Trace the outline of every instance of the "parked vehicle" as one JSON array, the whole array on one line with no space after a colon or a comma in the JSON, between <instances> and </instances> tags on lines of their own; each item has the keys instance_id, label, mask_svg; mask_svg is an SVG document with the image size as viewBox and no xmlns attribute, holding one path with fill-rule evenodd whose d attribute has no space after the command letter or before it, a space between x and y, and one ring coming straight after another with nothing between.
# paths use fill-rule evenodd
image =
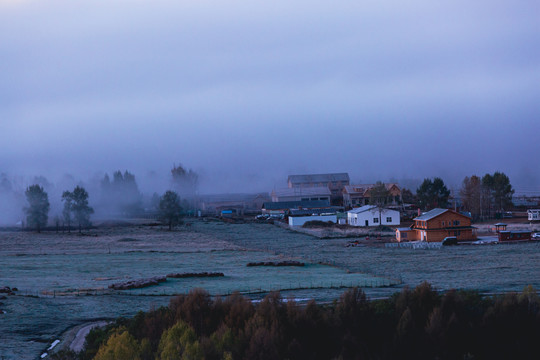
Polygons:
<instances>
[{"instance_id":1,"label":"parked vehicle","mask_svg":"<svg viewBox=\"0 0 540 360\"><path fill-rule=\"evenodd\" d=\"M532 239L536 239L540 240L540 233L533 233L531 237Z\"/></svg>"},{"instance_id":2,"label":"parked vehicle","mask_svg":"<svg viewBox=\"0 0 540 360\"><path fill-rule=\"evenodd\" d=\"M442 240L442 244L443 246L458 245L457 238L458 237L446 237Z\"/></svg>"}]
</instances>

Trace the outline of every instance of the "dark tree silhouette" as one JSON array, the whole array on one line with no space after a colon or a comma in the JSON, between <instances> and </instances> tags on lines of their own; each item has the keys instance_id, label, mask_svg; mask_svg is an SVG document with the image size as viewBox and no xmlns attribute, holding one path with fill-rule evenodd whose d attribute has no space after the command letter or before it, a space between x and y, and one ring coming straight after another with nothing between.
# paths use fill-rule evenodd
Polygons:
<instances>
[{"instance_id":1,"label":"dark tree silhouette","mask_svg":"<svg viewBox=\"0 0 540 360\"><path fill-rule=\"evenodd\" d=\"M82 186L78 186L72 191L74 192L65 191L62 196L62 200L64 201L64 210L63 208L64 221L68 223L68 228L70 227L72 219L73 220L77 221L80 233L82 231L82 227L90 226L90 215L94 213L94 209L88 205L88 193Z\"/></svg>"},{"instance_id":2,"label":"dark tree silhouette","mask_svg":"<svg viewBox=\"0 0 540 360\"><path fill-rule=\"evenodd\" d=\"M419 204L421 208L428 210L435 208L446 208L448 205L448 200L450 193L446 186L441 178L436 177L432 180L428 178L426 178L417 190L417 195Z\"/></svg>"},{"instance_id":3,"label":"dark tree silhouette","mask_svg":"<svg viewBox=\"0 0 540 360\"><path fill-rule=\"evenodd\" d=\"M48 217L48 213L50 208L50 204L48 199L48 195L41 186L37 185L32 185L26 189L25 194L26 198L28 202L29 206L24 208L24 211L27 217L27 226L31 228L35 228L37 232L40 232L42 228L47 225Z\"/></svg>"},{"instance_id":4,"label":"dark tree silhouette","mask_svg":"<svg viewBox=\"0 0 540 360\"><path fill-rule=\"evenodd\" d=\"M374 187L370 189L370 204L377 207L379 215L379 226L382 226L382 213L386 206L389 201L390 193L385 184L378 180Z\"/></svg>"},{"instance_id":5,"label":"dark tree silhouette","mask_svg":"<svg viewBox=\"0 0 540 360\"><path fill-rule=\"evenodd\" d=\"M74 215L74 219L77 221L80 233L82 231L82 227L86 227L90 225L90 215L94 213L93 208L89 206L88 201L89 194L83 187L77 186L71 194L73 201L72 210Z\"/></svg>"},{"instance_id":6,"label":"dark tree silhouette","mask_svg":"<svg viewBox=\"0 0 540 360\"><path fill-rule=\"evenodd\" d=\"M493 175L487 174L482 178L482 183L485 188L489 191L491 202L494 208L499 211L503 211L504 209L512 206L512 195L514 194L514 190L507 175L503 173L499 172L495 172Z\"/></svg>"},{"instance_id":7,"label":"dark tree silhouette","mask_svg":"<svg viewBox=\"0 0 540 360\"><path fill-rule=\"evenodd\" d=\"M158 219L162 222L168 225L169 230L172 230L173 227L182 223L182 208L180 204L180 199L177 193L169 190L160 198L159 206Z\"/></svg>"}]
</instances>

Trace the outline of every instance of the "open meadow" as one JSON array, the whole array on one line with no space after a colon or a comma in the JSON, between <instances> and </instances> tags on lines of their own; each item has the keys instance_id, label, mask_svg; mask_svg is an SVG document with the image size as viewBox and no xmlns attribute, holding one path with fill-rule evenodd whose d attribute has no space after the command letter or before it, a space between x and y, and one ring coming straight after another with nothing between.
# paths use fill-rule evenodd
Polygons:
<instances>
[{"instance_id":1,"label":"open meadow","mask_svg":"<svg viewBox=\"0 0 540 360\"><path fill-rule=\"evenodd\" d=\"M7 359L35 359L56 339L60 339L66 330L91 321L133 315L138 311L167 305L172 295L188 292L196 287L205 288L211 295L222 296L238 291L254 299L259 299L272 290L279 290L284 298L294 298L298 301L313 298L320 302L328 302L339 297L346 287L361 286L370 298L388 296L406 286L415 286L427 280L437 289L463 288L476 289L486 293L520 291L528 284L540 289L540 243L475 246L463 246L421 250L394 248L390 249L368 243L354 247L346 247L351 238L322 239L263 223L231 224L218 221L195 220L191 226L170 232L156 226L141 225L100 227L87 231L84 235L52 232L37 233L10 231L0 232L0 286L16 287L15 295L7 296L0 306L6 313L0 316L0 331L2 338L0 356ZM157 285L132 290L112 290L109 285L131 280L143 279L175 273L202 273L221 272L223 277L169 278ZM251 262L280 262L286 260L304 262L306 266L245 266ZM57 348L69 346L68 341L62 341Z\"/></svg>"}]
</instances>

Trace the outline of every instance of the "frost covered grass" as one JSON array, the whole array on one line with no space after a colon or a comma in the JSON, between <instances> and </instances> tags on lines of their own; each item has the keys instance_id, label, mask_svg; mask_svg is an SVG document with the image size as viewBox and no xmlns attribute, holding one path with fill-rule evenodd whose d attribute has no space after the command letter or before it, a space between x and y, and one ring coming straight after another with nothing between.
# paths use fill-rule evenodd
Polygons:
<instances>
[{"instance_id":1,"label":"frost covered grass","mask_svg":"<svg viewBox=\"0 0 540 360\"><path fill-rule=\"evenodd\" d=\"M339 268L313 263L301 268L281 267L247 267L247 263L290 260L295 256L279 255L262 247L253 247L247 242L236 243L226 236L228 224L199 222L190 229L171 232L152 227L136 226L92 229L83 236L76 234L45 232L40 234L25 232L0 232L0 285L18 287L18 296L8 298L4 305L7 314L1 315L0 332L5 335L0 346L0 355L6 358L19 359L32 358L52 344L52 339L60 335L65 329L89 320L133 315L137 311L167 304L170 295L186 293L195 288L204 288L213 295L226 295L236 291L258 298L273 290L308 293L313 298L318 290L335 292L336 288L356 286L389 286L392 281L367 274L351 274ZM167 281L148 288L118 291L109 289L109 285L121 281L192 272L223 272L225 277L167 279ZM273 236L285 236L295 238L294 234L268 226L264 228L246 228L251 239L269 230ZM329 299L332 293L324 293Z\"/></svg>"},{"instance_id":2,"label":"frost covered grass","mask_svg":"<svg viewBox=\"0 0 540 360\"><path fill-rule=\"evenodd\" d=\"M23 232L0 232L0 286L18 287L18 295L8 297L2 306L8 314L1 315L0 330L3 340L0 346L0 355L8 359L34 358L47 349L64 330L87 321L128 316L167 304L172 294L186 293L195 288L203 288L213 295L225 295L238 291L256 299L261 298L270 290L280 290L284 298L315 299L320 302L331 301L343 294L343 287L361 286L370 298L389 296L405 285L413 287L427 280L437 289L477 289L483 292L521 291L528 284L540 289L540 243L450 247L424 250L404 249L388 249L378 246L345 247L349 239L321 239L268 224L229 224L218 222L195 221L189 229L170 232L155 227L135 226L91 229L86 235L46 232L39 234ZM110 284L127 280L187 272L223 272L225 277L173 279L148 288L116 291L107 289ZM277 262L286 260L306 262L305 267L246 267L249 262ZM401 281L402 285L387 287ZM55 349L66 346L61 342Z\"/></svg>"}]
</instances>

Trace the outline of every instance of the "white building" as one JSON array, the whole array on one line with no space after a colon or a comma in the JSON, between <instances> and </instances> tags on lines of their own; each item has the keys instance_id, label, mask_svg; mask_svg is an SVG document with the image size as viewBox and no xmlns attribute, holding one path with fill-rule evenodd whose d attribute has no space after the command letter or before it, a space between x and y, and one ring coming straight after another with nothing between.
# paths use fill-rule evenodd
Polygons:
<instances>
[{"instance_id":1,"label":"white building","mask_svg":"<svg viewBox=\"0 0 540 360\"><path fill-rule=\"evenodd\" d=\"M379 214L379 210L376 206L372 205L366 205L361 207L353 209L347 212L347 216L348 224L352 226L377 226L382 225L389 226L400 225L400 215L399 211L394 210L390 209L382 209L381 214ZM381 223L378 221L381 220Z\"/></svg>"},{"instance_id":2,"label":"white building","mask_svg":"<svg viewBox=\"0 0 540 360\"><path fill-rule=\"evenodd\" d=\"M289 225L292 226L301 226L305 223L309 221L314 221L316 220L326 222L330 221L334 223L337 223L337 217L336 213L331 215L323 215L301 216L290 216L288 220L289 220Z\"/></svg>"},{"instance_id":3,"label":"white building","mask_svg":"<svg viewBox=\"0 0 540 360\"><path fill-rule=\"evenodd\" d=\"M528 211L527 209L528 216L528 220L531 221L539 221L540 219L540 209L529 209Z\"/></svg>"}]
</instances>

